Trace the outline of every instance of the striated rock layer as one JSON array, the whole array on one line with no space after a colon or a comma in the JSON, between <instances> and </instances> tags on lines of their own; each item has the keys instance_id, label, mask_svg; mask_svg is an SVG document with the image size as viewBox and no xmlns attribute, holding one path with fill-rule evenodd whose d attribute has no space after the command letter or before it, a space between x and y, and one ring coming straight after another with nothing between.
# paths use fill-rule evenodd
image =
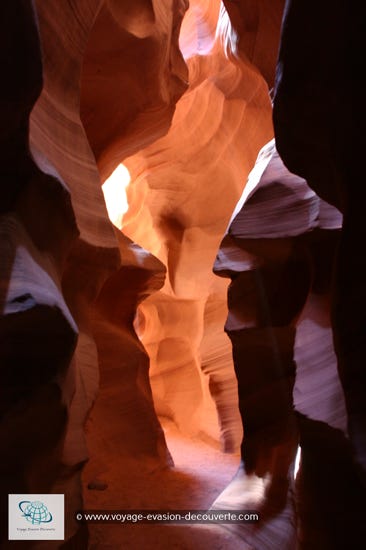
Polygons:
<instances>
[{"instance_id":1,"label":"striated rock layer","mask_svg":"<svg viewBox=\"0 0 366 550\"><path fill-rule=\"evenodd\" d=\"M357 547L364 537L362 511L365 462L363 344L364 261L359 251L365 193L359 183L362 140L348 139L363 127L354 110L361 103L359 78L346 63L348 57L359 63L363 42L360 13L346 7L287 2L277 76L274 117L278 150L291 172L283 165L274 144L269 90L272 86L283 0L207 1L159 0L130 2L114 0L35 1L36 26L31 1L2 2L0 52L7 84L0 90L2 199L0 220L1 274L0 358L1 362L1 535L6 546L7 493L66 493L66 548L87 548L87 534L73 518L82 504L81 471L91 452L93 477L85 480L90 490L107 489L118 469L135 479L172 463L156 413L174 421L181 431L229 451L241 450L242 464L234 480L214 503L213 508L258 509L262 515L259 525L232 527L245 545L260 550ZM100 183L123 161L132 179L127 189L129 208L121 223L126 236L109 222ZM294 483L294 464L299 442L302 454L299 475ZM242 194L243 184L261 151ZM329 30L329 41L323 40L324 27ZM100 500L110 505L108 491Z\"/></svg>"},{"instance_id":2,"label":"striated rock layer","mask_svg":"<svg viewBox=\"0 0 366 550\"><path fill-rule=\"evenodd\" d=\"M104 464L104 468L110 463L140 459L141 463L155 460L156 464L164 465L170 462L160 424L152 413L154 409L148 375L149 367L149 359L144 348L136 335L133 325L137 304L164 285L165 268L157 259L120 233L116 233L122 257L121 268L108 278L99 293L92 319L92 330L97 346L101 372L100 392L91 416L89 443L91 450L99 462Z\"/></svg>"},{"instance_id":3,"label":"striated rock layer","mask_svg":"<svg viewBox=\"0 0 366 550\"><path fill-rule=\"evenodd\" d=\"M2 444L0 467L1 505L0 524L1 542L7 540L7 493L48 492L62 468L60 458L67 425L67 409L71 399L73 384L68 375L78 331L60 289L64 262L78 234L69 194L62 181L55 173L47 174L41 171L30 155L28 141L29 113L42 87L41 53L33 11L30 4L22 2L18 10L13 2L3 2L1 9L2 44L1 53L4 58L8 85L3 87L0 98L1 116L2 191L3 195L1 221L1 331L1 414L0 433Z\"/></svg>"},{"instance_id":4,"label":"striated rock layer","mask_svg":"<svg viewBox=\"0 0 366 550\"><path fill-rule=\"evenodd\" d=\"M66 493L65 547L87 547L86 534L74 519L75 511L82 507L80 471L88 456L84 428L86 419L98 392L100 366L102 370L100 399L95 409L93 451L101 451L100 438L107 422L108 449L119 455L124 451L126 462L151 459L155 465L165 466L170 460L152 402L148 376L149 360L133 329L132 323L137 303L164 283L164 269L159 261L115 232L108 218L95 159L80 118L80 83L83 60L106 4L117 17L120 33L127 35L131 29L131 10L112 2L35 2L37 27L31 2L3 2L1 9L1 54L8 84L0 92L1 140L3 196L0 225L2 258L1 277L1 412L0 433L2 440L0 467L1 491L1 536L5 544L7 529L7 493ZM170 45L176 41L182 12L176 5L169 19L158 9L157 18L172 39L162 41L160 51L170 60ZM168 60L156 85L165 98L164 83L171 81L171 65ZM164 128L169 124L174 102L183 89L178 86L170 93ZM59 547L61 542L47 542L49 547ZM155 139L151 130L145 142Z\"/></svg>"},{"instance_id":5,"label":"striated rock layer","mask_svg":"<svg viewBox=\"0 0 366 550\"><path fill-rule=\"evenodd\" d=\"M123 162L130 172L131 182L127 189L129 209L123 218L123 231L132 239L154 254L168 268L164 288L140 305L136 328L151 358L151 380L157 414L171 417L184 432L194 434L203 433L215 439L221 438L227 450L237 450L242 436L238 414L236 381L231 364L230 343L221 330L226 314L225 298L227 283L214 277L211 268L223 233L247 175L261 146L272 137L271 106L267 84L257 69L246 59L238 57L235 37L228 15L218 2L192 2L182 27L180 42L189 70L189 89L178 102L172 125L167 135L134 155L125 157ZM271 35L267 40L276 42Z\"/></svg>"},{"instance_id":6,"label":"striated rock layer","mask_svg":"<svg viewBox=\"0 0 366 550\"><path fill-rule=\"evenodd\" d=\"M346 401L348 427L352 448L353 458L358 467L359 486L353 493L355 505L354 519L348 517L351 528L340 533L340 529L334 529L334 539L328 534L323 546L335 544L339 547L360 545L366 534L360 530L362 523L358 513L360 499L364 500L366 463L365 397L366 393L364 332L365 290L365 257L361 250L365 234L364 214L365 200L365 187L358 183L362 180L365 118L363 104L360 66L365 45L365 10L363 5L323 2L320 8L311 2L288 2L286 8L277 70L274 108L274 119L278 149L287 166L293 171L307 178L310 186L321 196L343 211L343 224L333 276L333 290L331 300L333 334L338 364L338 370ZM308 465L311 469L319 456L309 455ZM304 544L310 547L313 541L310 533ZM317 442L322 439L322 430L318 429ZM356 474L351 470L348 474L356 479ZM311 488L316 494L316 483ZM325 27L327 39L323 40ZM314 8L318 15L314 19ZM351 534L347 541L346 532ZM333 528L335 522L329 521Z\"/></svg>"},{"instance_id":7,"label":"striated rock layer","mask_svg":"<svg viewBox=\"0 0 366 550\"><path fill-rule=\"evenodd\" d=\"M330 287L332 268L342 222L341 213L322 200L309 188L305 180L285 169L272 141L262 149L229 225L215 263L215 272L219 275L232 278L228 293L229 312L225 328L232 342L235 371L238 379L239 403L244 429L244 437L241 448L242 466L236 477L214 504L215 508L259 509L262 518L259 528L237 528L240 536L254 548L269 549L295 548L297 536L294 502L294 462L299 439L305 467L300 469L297 495L300 518L298 529L301 543L311 541L312 547L336 539L335 519L331 512L322 516L320 509L314 502L309 506L311 496L317 484L317 500L327 502L336 498L338 505L345 512L344 501L349 494L342 485L340 496L335 484L336 469L330 468L327 478L319 482L315 457L319 456L319 437L323 438L320 449L324 460L332 464L334 451L340 454L337 465L344 473L353 472L346 437L345 406L337 372L330 325ZM313 473L308 466L308 460L315 461ZM348 480L354 490L356 486L351 476ZM345 513L345 521L352 525L351 518ZM308 529L314 529L309 540Z\"/></svg>"},{"instance_id":8,"label":"striated rock layer","mask_svg":"<svg viewBox=\"0 0 366 550\"><path fill-rule=\"evenodd\" d=\"M237 35L238 51L239 55L246 59L259 69L266 80L271 89L274 82L276 64L278 52L278 45L280 37L281 23L285 0L224 0L224 4L229 15L231 23Z\"/></svg>"},{"instance_id":9,"label":"striated rock layer","mask_svg":"<svg viewBox=\"0 0 366 550\"><path fill-rule=\"evenodd\" d=\"M188 6L187 0L161 0L130 2L115 0L108 0L101 3L101 7L90 34L83 61L81 88L81 116L103 180L107 177L126 155L131 155L166 133L170 125L176 103L187 87L187 68L178 46L178 40L181 21Z\"/></svg>"}]
</instances>

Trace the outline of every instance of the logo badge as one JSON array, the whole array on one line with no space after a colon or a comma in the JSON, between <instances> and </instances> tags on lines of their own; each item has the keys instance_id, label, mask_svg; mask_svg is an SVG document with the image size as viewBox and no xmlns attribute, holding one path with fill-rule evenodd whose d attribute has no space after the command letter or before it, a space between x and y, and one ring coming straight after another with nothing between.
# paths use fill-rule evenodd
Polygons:
<instances>
[{"instance_id":1,"label":"logo badge","mask_svg":"<svg viewBox=\"0 0 366 550\"><path fill-rule=\"evenodd\" d=\"M64 495L56 494L21 494L23 495L9 494L9 540L64 540Z\"/></svg>"},{"instance_id":2,"label":"logo badge","mask_svg":"<svg viewBox=\"0 0 366 550\"><path fill-rule=\"evenodd\" d=\"M50 523L52 520L52 514L48 510L44 503L39 501L33 501L33 502L25 500L20 502L18 506L21 511L26 519L31 523L36 525L40 525L42 523Z\"/></svg>"}]
</instances>

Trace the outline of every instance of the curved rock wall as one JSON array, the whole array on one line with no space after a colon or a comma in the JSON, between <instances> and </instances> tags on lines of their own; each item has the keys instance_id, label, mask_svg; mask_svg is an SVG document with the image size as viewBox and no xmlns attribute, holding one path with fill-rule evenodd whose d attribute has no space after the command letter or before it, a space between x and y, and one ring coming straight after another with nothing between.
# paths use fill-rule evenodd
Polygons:
<instances>
[{"instance_id":1,"label":"curved rock wall","mask_svg":"<svg viewBox=\"0 0 366 550\"><path fill-rule=\"evenodd\" d=\"M161 467L170 462L163 435L154 410L148 376L149 359L135 333L132 323L137 304L164 283L165 270L159 261L115 232L108 218L95 159L80 118L80 86L83 61L99 19L107 8L117 17L121 34L129 32L133 15L118 3L88 2L35 2L37 24L30 1L2 3L2 54L9 84L1 91L3 191L1 226L2 267L1 334L2 409L1 414L1 537L7 538L7 493L40 493L57 492L66 494L66 539L69 545L86 546L86 535L74 520L74 513L82 504L80 475L88 454L84 431L85 421L97 395L100 377L101 390L91 422L93 436L88 444L92 452L99 452L107 423L108 450L136 462L149 458ZM176 41L182 12L176 4L169 17L158 9L157 17L163 33L171 37L161 43L159 51L167 59L161 70L165 87L162 93L167 105L164 128L168 125L176 97L184 90L179 84L175 90L170 61L170 43ZM108 460L101 454L102 470ZM145 143L155 138L153 130ZM50 542L49 547L61 545Z\"/></svg>"},{"instance_id":2,"label":"curved rock wall","mask_svg":"<svg viewBox=\"0 0 366 550\"><path fill-rule=\"evenodd\" d=\"M346 407L350 395L343 394L333 339L331 320L335 262L341 237L342 217L339 211L322 200L312 191L305 180L289 172L283 164L272 141L262 149L232 218L215 262L215 273L231 279L228 294L229 311L225 327L233 346L233 356L239 391L239 405L245 434L241 448L242 464L234 479L213 504L213 508L256 509L262 517L258 529L244 526L232 528L247 544L260 549L305 548L343 548L351 541L356 546L363 537L363 522L359 510L365 494L348 435ZM295 458L298 443L301 448L300 468L294 483ZM342 527L338 522L336 513L342 513ZM356 506L350 510L347 504L351 499Z\"/></svg>"},{"instance_id":3,"label":"curved rock wall","mask_svg":"<svg viewBox=\"0 0 366 550\"><path fill-rule=\"evenodd\" d=\"M324 477L332 487L332 469L324 476L325 467L320 458L325 427L307 427L303 480L302 490L308 489L308 497L303 510L306 519L303 540L304 548L312 547L317 538L322 538L322 547L358 546L365 536L362 519L358 511L365 497L366 445L365 432L365 348L364 343L365 257L361 250L365 232L364 225L365 189L358 183L362 180L365 118L362 97L363 88L357 68L361 64L365 43L365 10L363 5L325 2L319 6L314 3L287 1L277 70L274 106L274 120L278 149L287 166L306 179L317 194L343 211L343 224L333 274L333 285L331 297L332 325L339 375L345 396L348 429L352 447L336 444L338 459L333 468L342 471L342 481L336 495L324 488ZM310 500L316 501L329 512L322 521L310 512ZM339 507L344 518L342 529L334 519L334 507ZM342 504L350 498L351 491L354 504L352 511Z\"/></svg>"},{"instance_id":4,"label":"curved rock wall","mask_svg":"<svg viewBox=\"0 0 366 550\"><path fill-rule=\"evenodd\" d=\"M3 200L1 206L1 425L1 533L6 533L7 493L54 492L67 493L66 547L87 547L87 535L72 518L82 503L80 477L89 452L94 457L89 488L104 488L109 482L112 462L127 471L147 464L158 469L172 463L156 413L174 420L182 432L221 441L224 451L241 449L242 465L234 481L214 504L216 508L260 509L262 517L259 529L242 526L234 531L248 544L257 549L330 548L356 546L361 537L364 466L363 284L364 262L359 252L364 196L360 182L361 141L350 140L362 126L353 110L361 88L346 62L347 56L358 58L364 40L357 14L346 7L287 2L277 74L274 117L278 150L293 173L286 169L274 147L270 90L273 84L283 0L252 0L230 1L176 0L34 2L36 25L30 1L2 2L0 52L7 81L0 94ZM132 178L127 190L129 207L120 232L109 221L100 185L123 160ZM293 470L298 441L303 450L295 492ZM341 509L346 536L335 519ZM340 213L323 199L344 210L343 232ZM323 27L329 28L329 42L322 40ZM337 264L333 295L332 282L334 260ZM331 303L336 354L332 343ZM337 359L345 400L336 370ZM346 503L358 503L355 512Z\"/></svg>"},{"instance_id":5,"label":"curved rock wall","mask_svg":"<svg viewBox=\"0 0 366 550\"><path fill-rule=\"evenodd\" d=\"M247 60L259 69L266 80L271 89L274 83L276 63L278 54L278 45L280 37L281 23L285 0L224 0L224 4L229 15L233 27L237 35L238 52L240 56Z\"/></svg>"},{"instance_id":6,"label":"curved rock wall","mask_svg":"<svg viewBox=\"0 0 366 550\"><path fill-rule=\"evenodd\" d=\"M48 492L62 468L60 458L67 425L67 411L73 391L73 381L69 375L70 363L76 343L78 330L60 290L63 267L67 256L78 235L78 231L67 188L54 169L41 171L31 157L28 140L29 114L42 88L41 55L37 30L31 4L22 1L18 7L13 2L3 2L1 9L2 42L1 54L4 58L8 85L1 88L2 148L2 187L4 198L1 219L1 417L0 432L2 447L0 474L1 484L1 542L7 539L7 493Z\"/></svg>"},{"instance_id":7,"label":"curved rock wall","mask_svg":"<svg viewBox=\"0 0 366 550\"><path fill-rule=\"evenodd\" d=\"M176 103L187 87L187 69L179 49L178 40L181 21L188 4L186 0L143 0L136 3L110 0L103 2L90 34L83 61L81 89L81 115L103 182L124 157L134 153L166 133L169 127Z\"/></svg>"},{"instance_id":8,"label":"curved rock wall","mask_svg":"<svg viewBox=\"0 0 366 550\"><path fill-rule=\"evenodd\" d=\"M192 434L201 431L217 439L220 433L210 393L214 396L224 447L233 450L239 446L241 429L237 410L236 383L231 364L229 342L221 330L225 315L226 282L214 278L211 269L219 243L247 175L260 147L272 136L271 105L265 80L249 62L236 56L235 38L228 16L219 3L191 2L187 17L184 21L180 40L189 70L189 89L178 102L168 135L123 161L131 175L131 182L127 189L129 208L123 219L123 231L131 238L149 250L167 266L167 278L163 289L140 305L138 332L152 360L151 378L154 397L158 413L174 419L181 429Z\"/></svg>"}]
</instances>

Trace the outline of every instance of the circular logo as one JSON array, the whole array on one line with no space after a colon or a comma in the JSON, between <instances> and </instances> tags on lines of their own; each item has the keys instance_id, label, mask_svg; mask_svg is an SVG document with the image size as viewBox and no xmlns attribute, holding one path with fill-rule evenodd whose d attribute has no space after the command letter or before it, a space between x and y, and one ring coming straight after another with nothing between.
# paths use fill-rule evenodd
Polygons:
<instances>
[{"instance_id":1,"label":"circular logo","mask_svg":"<svg viewBox=\"0 0 366 550\"><path fill-rule=\"evenodd\" d=\"M42 523L48 523L52 521L52 516L45 505L39 501L21 501L19 504L19 508L26 520L34 525L39 525Z\"/></svg>"}]
</instances>

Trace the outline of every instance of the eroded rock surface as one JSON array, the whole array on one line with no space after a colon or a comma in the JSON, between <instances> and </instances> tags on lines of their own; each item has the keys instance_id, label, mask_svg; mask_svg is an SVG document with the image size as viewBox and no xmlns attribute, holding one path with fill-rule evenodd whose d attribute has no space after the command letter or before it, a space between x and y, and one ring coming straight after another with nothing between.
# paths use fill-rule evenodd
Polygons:
<instances>
[{"instance_id":1,"label":"eroded rock surface","mask_svg":"<svg viewBox=\"0 0 366 550\"><path fill-rule=\"evenodd\" d=\"M91 32L83 60L81 106L81 116L92 148L98 162L98 167L103 181L125 157L131 155L166 133L169 128L177 100L187 88L187 68L178 45L179 32L182 19L188 5L187 0L141 1L136 3L114 0L102 2Z\"/></svg>"},{"instance_id":2,"label":"eroded rock surface","mask_svg":"<svg viewBox=\"0 0 366 550\"><path fill-rule=\"evenodd\" d=\"M1 224L1 427L2 454L0 463L1 495L1 543L7 541L7 493L48 492L62 469L60 457L67 424L67 406L71 400L72 382L67 383L68 371L75 346L78 330L60 290L62 267L78 232L67 189L59 178L41 172L30 153L28 141L29 113L42 87L41 56L37 30L31 5L23 1L17 11L13 3L5 1L2 5L2 34L1 54L4 58L8 84L2 87L1 96L2 144L2 188L3 194Z\"/></svg>"},{"instance_id":3,"label":"eroded rock surface","mask_svg":"<svg viewBox=\"0 0 366 550\"><path fill-rule=\"evenodd\" d=\"M228 293L229 312L225 328L232 341L234 361L239 390L239 403L244 429L244 437L241 450L243 465L236 477L214 504L217 509L225 504L234 508L259 509L262 518L260 526L236 528L244 540L255 548L294 548L296 544L296 517L294 505L294 462L299 438L303 454L304 472L300 466L297 497L300 513L299 540L316 546L321 540L328 545L334 540L331 513L323 523L315 520L312 534L307 533L316 515L320 516L320 510L313 502L313 512L309 508L309 496L304 478L314 487L309 463L319 452L319 440L316 435L321 428L324 443L321 447L329 462L333 461L332 450L337 449L341 452L338 464L345 473L353 470L346 437L345 405L338 376L330 324L330 288L332 269L342 221L339 211L327 204L310 189L305 180L289 172L283 164L272 141L262 149L229 225L215 263L215 273L232 278ZM318 495L330 494L332 474L322 484ZM337 499L340 506L347 492ZM305 416L296 417L295 411ZM353 479L352 486L357 489Z\"/></svg>"},{"instance_id":4,"label":"eroded rock surface","mask_svg":"<svg viewBox=\"0 0 366 550\"><path fill-rule=\"evenodd\" d=\"M363 30L365 15L364 6L340 3L335 6L327 2L323 3L314 20L312 3L287 2L277 72L276 92L274 104L274 121L279 152L290 169L307 178L309 184L318 194L343 210L343 225L333 277L333 290L331 298L333 335L338 363L338 370L346 401L348 429L353 449L351 454L358 467L359 482L365 489L366 453L365 425L364 312L365 290L364 286L365 256L359 251L365 235L363 219L365 200L364 186L357 183L362 180L365 119L360 72L354 69L359 65L365 46L365 34ZM366 535L359 529L362 524L356 512L353 520L346 514L352 527L352 541L346 542L337 528L331 543L359 545ZM362 491L359 485L354 492L355 503L359 501ZM327 25L327 40L323 40L323 25ZM354 476L353 485L356 477L352 469L349 475Z\"/></svg>"},{"instance_id":5,"label":"eroded rock surface","mask_svg":"<svg viewBox=\"0 0 366 550\"><path fill-rule=\"evenodd\" d=\"M362 540L361 515L363 496L353 458L364 469L363 283L365 268L358 241L363 235L362 141L352 139L364 126L354 110L361 104L359 74L345 62L350 57L360 64L363 39L358 8L288 2L277 76L275 122L279 151L291 172L285 169L271 141L262 151L239 201L243 186L262 146L273 137L270 91L272 87L283 0L233 1L183 0L146 1L86 0L63 2L34 1L39 26L35 25L31 2L4 0L1 6L0 52L6 83L0 90L0 144L2 195L0 225L1 297L1 534L6 533L7 493L58 492L67 494L66 547L87 547L86 532L73 520L75 509L82 507L81 472L90 452L93 478L85 480L108 504L108 488L120 467L140 480L151 471L162 472L172 461L155 411L175 422L181 431L233 452L240 447L243 423L242 465L236 477L213 506L220 508L258 508L263 515L259 527L234 529L245 545L260 550L293 548L297 537L302 548L346 548ZM130 172L129 209L122 222L126 236L111 226L100 186L122 160ZM333 326L345 403L337 373L330 321L332 268L339 248L333 300ZM294 461L299 440L302 447L302 461L295 492L293 478ZM234 373L230 342L222 329L226 317L226 330L233 344ZM297 501L299 529L295 528L294 497ZM221 241L215 269L220 279L210 272ZM340 213L323 199L344 211L343 233ZM353 450L347 439L346 408ZM231 278L227 316L227 278ZM324 27L329 30L329 40L323 40Z\"/></svg>"},{"instance_id":6,"label":"eroded rock surface","mask_svg":"<svg viewBox=\"0 0 366 550\"><path fill-rule=\"evenodd\" d=\"M81 470L88 457L84 428L86 419L98 393L100 365L103 369L100 411L105 402L119 411L124 424L120 426L117 413L108 433L110 446L135 461L149 459L163 467L171 460L153 406L148 377L148 357L133 330L132 323L137 303L162 285L165 269L152 256L116 235L108 217L100 185L100 176L80 116L80 85L82 65L90 34L103 3L99 1L61 3L35 2L35 16L30 1L16 3L2 3L2 37L1 48L8 85L1 90L1 142L3 195L1 223L1 355L2 396L1 425L2 448L1 465L1 535L7 537L7 493L65 493L67 498L65 539L69 545L87 546L85 531L74 520L75 511L82 507ZM180 12L177 8L163 24L171 35L178 35ZM122 279L127 285L125 295L112 302L108 294L113 285L117 295ZM164 67L164 80L170 81L169 62ZM175 97L173 91L168 102L172 112ZM110 10L119 12L119 6L109 1ZM102 431L109 412L103 411ZM100 333L110 328L109 340ZM50 542L48 547L60 547L60 542Z\"/></svg>"},{"instance_id":7,"label":"eroded rock surface","mask_svg":"<svg viewBox=\"0 0 366 550\"><path fill-rule=\"evenodd\" d=\"M221 328L225 317L226 283L214 277L211 269L220 241L245 179L261 146L272 137L271 106L267 84L257 69L245 59L237 56L237 46L229 18L218 2L192 2L183 24L180 42L189 70L189 88L179 102L168 134L140 152L123 160L131 175L131 182L127 189L129 208L123 219L123 232L157 256L167 267L167 277L164 287L140 306L138 332L152 360L151 379L154 398L158 412L173 419L185 433L196 434L202 432L216 439L221 436L226 450L237 450L241 436L237 408L236 383L230 360L230 345Z\"/></svg>"}]
</instances>

